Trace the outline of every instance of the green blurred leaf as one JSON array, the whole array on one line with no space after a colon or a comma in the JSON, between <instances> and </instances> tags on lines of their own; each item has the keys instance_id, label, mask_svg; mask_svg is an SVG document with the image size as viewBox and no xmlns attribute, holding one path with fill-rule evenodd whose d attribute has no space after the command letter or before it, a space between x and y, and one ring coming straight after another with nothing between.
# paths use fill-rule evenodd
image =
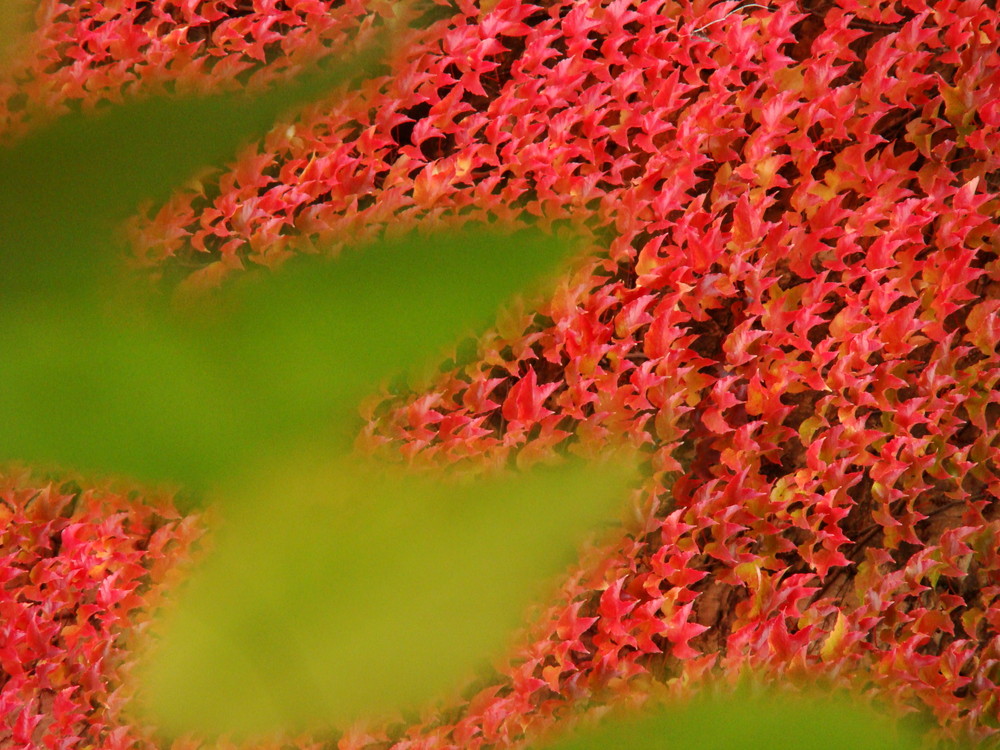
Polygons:
<instances>
[{"instance_id":1,"label":"green blurred leaf","mask_svg":"<svg viewBox=\"0 0 1000 750\"><path fill-rule=\"evenodd\" d=\"M843 695L813 694L797 695L772 691L741 691L700 698L639 718L608 720L598 729L580 732L574 737L546 746L546 750L732 750L772 750L779 748L790 750L915 750L921 746L919 737L869 705Z\"/></svg>"},{"instance_id":2,"label":"green blurred leaf","mask_svg":"<svg viewBox=\"0 0 1000 750\"><path fill-rule=\"evenodd\" d=\"M76 295L91 288L110 266L114 249L106 239L117 222L125 218L145 198L163 198L199 168L218 163L231 156L239 144L262 134L294 107L328 94L334 87L372 69L383 53L377 44L364 53L338 64L325 66L252 98L242 93L196 98L150 99L117 106L98 114L72 114L29 136L12 147L0 150L0 195L5 209L0 214L0 237L4 242L4 252L0 257L0 300L7 305L40 295Z\"/></svg>"},{"instance_id":3,"label":"green blurred leaf","mask_svg":"<svg viewBox=\"0 0 1000 750\"><path fill-rule=\"evenodd\" d=\"M268 456L291 453L312 441L335 445L350 402L392 371L416 363L472 325L485 323L503 299L553 265L565 249L550 239L527 233L511 236L482 231L382 243L322 265L313 262L224 295L217 308L183 316L107 303L102 309L63 300L26 302L4 313L0 334L4 363L0 391L0 458L67 465L82 470L125 473L144 480L174 479L200 487L255 465Z\"/></svg>"},{"instance_id":4,"label":"green blurred leaf","mask_svg":"<svg viewBox=\"0 0 1000 750\"><path fill-rule=\"evenodd\" d=\"M163 640L143 666L140 685L155 723L169 733L183 731L257 733L277 729L315 728L412 707L457 687L481 661L495 655L546 578L567 564L584 531L612 514L634 475L634 462L550 469L516 477L455 486L361 468L355 459L326 460L322 469L292 465L274 484L253 485L232 504L214 550L163 624Z\"/></svg>"},{"instance_id":5,"label":"green blurred leaf","mask_svg":"<svg viewBox=\"0 0 1000 750\"><path fill-rule=\"evenodd\" d=\"M185 480L197 487L244 459L253 440L260 440L229 384L220 363L191 337L182 336L164 321L144 321L125 315L111 319L92 309L54 305L32 307L6 316L0 329L0 347L4 360L0 391L0 457L38 464L54 464L86 471L127 474L143 480Z\"/></svg>"},{"instance_id":6,"label":"green blurred leaf","mask_svg":"<svg viewBox=\"0 0 1000 750\"><path fill-rule=\"evenodd\" d=\"M32 15L37 4L36 0L4 0L0 5L0 73L2 73L9 62L12 54L22 40L23 36L29 31Z\"/></svg>"},{"instance_id":7,"label":"green blurred leaf","mask_svg":"<svg viewBox=\"0 0 1000 750\"><path fill-rule=\"evenodd\" d=\"M238 289L230 302L231 311L210 346L217 351L230 350L239 355L229 365L242 383L253 384L261 407L277 418L267 422L270 434L289 434L330 419L331 405L349 402L372 390L382 376L425 362L461 335L488 324L503 301L549 271L569 252L567 244L534 232L504 234L486 229L424 236L413 234L398 240L381 243L362 252L348 251L335 261L321 264L305 258L301 267L282 272L248 288Z\"/></svg>"}]
</instances>

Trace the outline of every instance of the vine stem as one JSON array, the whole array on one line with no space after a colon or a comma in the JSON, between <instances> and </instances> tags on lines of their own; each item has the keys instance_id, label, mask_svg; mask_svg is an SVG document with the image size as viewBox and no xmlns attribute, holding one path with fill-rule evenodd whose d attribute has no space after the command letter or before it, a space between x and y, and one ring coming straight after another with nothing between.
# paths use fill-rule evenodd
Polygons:
<instances>
[{"instance_id":1,"label":"vine stem","mask_svg":"<svg viewBox=\"0 0 1000 750\"><path fill-rule=\"evenodd\" d=\"M720 23L739 11L752 8L761 9L772 10L769 5L764 5L753 3L738 6L727 13L723 17L699 27L692 32L694 34L701 34L706 29L716 24Z\"/></svg>"}]
</instances>

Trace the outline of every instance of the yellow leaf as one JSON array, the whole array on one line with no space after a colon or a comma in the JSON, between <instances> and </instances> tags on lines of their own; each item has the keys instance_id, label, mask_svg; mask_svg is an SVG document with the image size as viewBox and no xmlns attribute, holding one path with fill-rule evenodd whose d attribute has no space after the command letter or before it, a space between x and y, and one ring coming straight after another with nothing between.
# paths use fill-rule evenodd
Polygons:
<instances>
[{"instance_id":1,"label":"yellow leaf","mask_svg":"<svg viewBox=\"0 0 1000 750\"><path fill-rule=\"evenodd\" d=\"M837 619L833 628L821 648L821 658L825 661L829 661L839 654L838 648L843 640L846 630L846 618L842 612L838 611Z\"/></svg>"}]
</instances>

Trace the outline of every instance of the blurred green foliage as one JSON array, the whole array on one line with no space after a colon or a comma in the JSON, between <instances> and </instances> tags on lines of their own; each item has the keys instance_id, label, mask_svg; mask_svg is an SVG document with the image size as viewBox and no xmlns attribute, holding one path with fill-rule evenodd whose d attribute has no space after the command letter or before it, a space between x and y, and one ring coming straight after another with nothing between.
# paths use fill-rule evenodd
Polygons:
<instances>
[{"instance_id":1,"label":"blurred green foliage","mask_svg":"<svg viewBox=\"0 0 1000 750\"><path fill-rule=\"evenodd\" d=\"M242 511L234 515L213 541L216 547L162 627L163 646L147 662L145 678L160 726L168 730L248 733L338 725L363 717L378 717L395 708L419 709L430 697L452 693L486 659L500 652L509 633L519 625L526 607L541 594L540 576L571 564L577 540L590 528L613 514L633 473L629 463L571 466L473 482L445 483L358 465L357 459L318 459L270 473L270 481L250 483L240 495Z\"/></svg>"},{"instance_id":2,"label":"blurred green foliage","mask_svg":"<svg viewBox=\"0 0 1000 750\"><path fill-rule=\"evenodd\" d=\"M797 694L744 685L737 691L721 689L685 703L675 703L669 707L643 716L607 720L598 728L581 731L577 735L547 746L544 750L735 750L888 750L915 750L921 746L920 735L870 705L843 694L829 694L817 691Z\"/></svg>"},{"instance_id":3,"label":"blurred green foliage","mask_svg":"<svg viewBox=\"0 0 1000 750\"><path fill-rule=\"evenodd\" d=\"M14 57L16 48L23 36L31 28L30 19L35 4L34 0L5 0L0 5L0 73Z\"/></svg>"},{"instance_id":4,"label":"blurred green foliage","mask_svg":"<svg viewBox=\"0 0 1000 750\"><path fill-rule=\"evenodd\" d=\"M1 305L0 347L6 352L4 381L0 386L0 451L4 458L69 465L92 471L124 473L143 480L178 480L203 489L277 453L293 454L301 446L321 439L333 449L347 442L342 430L351 402L391 372L417 363L474 325L485 322L503 299L551 265L563 253L551 240L524 233L511 237L487 230L382 243L324 265L314 260L274 278L230 289L207 304L203 317L188 309L183 314L121 302L63 298L43 288L21 303Z\"/></svg>"}]
</instances>

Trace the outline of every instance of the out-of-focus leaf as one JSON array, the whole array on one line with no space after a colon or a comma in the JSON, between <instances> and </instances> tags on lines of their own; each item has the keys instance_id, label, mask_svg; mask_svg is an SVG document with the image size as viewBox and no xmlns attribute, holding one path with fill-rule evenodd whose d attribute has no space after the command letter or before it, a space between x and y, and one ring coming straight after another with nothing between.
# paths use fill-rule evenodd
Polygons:
<instances>
[{"instance_id":1,"label":"out-of-focus leaf","mask_svg":"<svg viewBox=\"0 0 1000 750\"><path fill-rule=\"evenodd\" d=\"M145 480L184 480L197 487L244 460L252 443L260 440L229 383L221 363L189 336L184 338L164 321L136 321L127 316L111 319L92 309L53 305L8 313L0 326L0 347L4 360L0 391L0 458L100 472L125 474Z\"/></svg>"},{"instance_id":2,"label":"out-of-focus leaf","mask_svg":"<svg viewBox=\"0 0 1000 750\"><path fill-rule=\"evenodd\" d=\"M470 232L444 237L415 238L377 245L321 266L312 264L234 292L211 312L212 323L117 307L98 309L64 300L21 305L2 314L0 341L4 362L0 390L0 458L67 465L83 470L124 473L143 480L172 479L199 486L240 472L264 458L294 451L314 440L331 444L350 399L371 388L379 378L420 360L470 326L484 322L504 298L551 267L563 248L542 236Z\"/></svg>"},{"instance_id":3,"label":"out-of-focus leaf","mask_svg":"<svg viewBox=\"0 0 1000 750\"><path fill-rule=\"evenodd\" d=\"M37 5L37 0L4 0L0 5L0 71L3 71L10 58L13 51L29 28L29 23L33 10Z\"/></svg>"},{"instance_id":4,"label":"out-of-focus leaf","mask_svg":"<svg viewBox=\"0 0 1000 750\"><path fill-rule=\"evenodd\" d=\"M4 209L0 214L0 236L5 248L0 260L0 297L5 305L41 295L63 296L90 289L114 257L106 238L118 220L124 219L143 198L162 198L199 168L217 163L233 153L239 144L264 132L293 107L328 93L334 87L373 68L382 53L377 46L338 65L329 65L252 98L243 94L177 99L151 99L118 106L98 114L70 114L0 153L0 195Z\"/></svg>"},{"instance_id":5,"label":"out-of-focus leaf","mask_svg":"<svg viewBox=\"0 0 1000 750\"><path fill-rule=\"evenodd\" d=\"M755 694L745 690L708 698L701 698L640 718L609 720L596 730L583 731L566 740L545 746L547 750L706 750L773 750L780 747L795 750L914 750L920 746L919 736L870 706L844 696L819 694L793 695L768 691Z\"/></svg>"},{"instance_id":6,"label":"out-of-focus leaf","mask_svg":"<svg viewBox=\"0 0 1000 750\"><path fill-rule=\"evenodd\" d=\"M310 262L235 294L233 315L210 347L216 351L233 351L232 371L240 381L258 388L254 396L275 418L268 428L272 434L285 434L331 419L331 405L347 402L368 392L384 375L427 360L463 333L488 323L504 300L551 269L568 251L566 244L532 231L509 235L481 230L422 236L414 234L400 240L385 242L361 252L347 252L334 262L321 265Z\"/></svg>"},{"instance_id":7,"label":"out-of-focus leaf","mask_svg":"<svg viewBox=\"0 0 1000 750\"><path fill-rule=\"evenodd\" d=\"M295 467L280 474L276 484L248 485L250 495L233 504L213 551L162 626L162 638L141 671L140 688L155 723L169 732L263 732L274 729L317 728L413 706L455 688L483 660L495 655L546 577L568 563L583 532L611 514L634 475L634 462L549 469L511 478L454 486L411 477L390 476L359 467L354 460L327 461L323 470Z\"/></svg>"}]
</instances>

